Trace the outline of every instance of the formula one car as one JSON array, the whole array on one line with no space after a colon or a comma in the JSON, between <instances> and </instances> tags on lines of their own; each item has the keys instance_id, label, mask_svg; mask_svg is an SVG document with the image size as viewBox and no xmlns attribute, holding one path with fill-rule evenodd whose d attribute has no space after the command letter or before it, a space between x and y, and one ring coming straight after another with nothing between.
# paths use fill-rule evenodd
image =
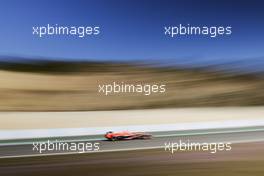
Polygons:
<instances>
[{"instance_id":1,"label":"formula one car","mask_svg":"<svg viewBox=\"0 0 264 176\"><path fill-rule=\"evenodd\" d=\"M107 139L112 141L121 140L126 140L143 139L151 139L152 135L140 132L130 132L126 131L120 132L114 132L110 131L105 134L105 138L107 138Z\"/></svg>"}]
</instances>

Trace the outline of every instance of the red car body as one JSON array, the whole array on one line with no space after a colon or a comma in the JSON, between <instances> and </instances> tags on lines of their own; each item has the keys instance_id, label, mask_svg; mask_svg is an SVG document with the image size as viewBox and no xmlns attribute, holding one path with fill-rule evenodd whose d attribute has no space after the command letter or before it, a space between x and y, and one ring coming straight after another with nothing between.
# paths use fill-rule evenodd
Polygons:
<instances>
[{"instance_id":1,"label":"red car body","mask_svg":"<svg viewBox=\"0 0 264 176\"><path fill-rule=\"evenodd\" d=\"M108 138L106 139L114 141L119 140L125 140L142 139L150 139L152 136L149 134L144 133L140 132L130 132L126 131L120 132L110 132L112 131L105 133L105 138Z\"/></svg>"}]
</instances>

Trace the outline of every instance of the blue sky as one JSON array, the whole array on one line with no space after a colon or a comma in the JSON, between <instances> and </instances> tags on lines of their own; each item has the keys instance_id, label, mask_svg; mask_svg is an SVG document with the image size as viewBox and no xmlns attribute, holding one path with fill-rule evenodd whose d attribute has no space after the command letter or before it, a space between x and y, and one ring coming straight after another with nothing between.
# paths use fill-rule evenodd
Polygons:
<instances>
[{"instance_id":1,"label":"blue sky","mask_svg":"<svg viewBox=\"0 0 264 176\"><path fill-rule=\"evenodd\" d=\"M132 60L159 61L168 63L183 62L188 62L192 63L203 62L233 61L241 59L259 58L263 58L264 54L264 15L264 2L251 0L246 1L226 0L187 0L181 1L173 0L65 0L23 0L0 0L0 55L5 56L27 56L31 57L38 56L50 58L71 59L104 60ZM97 37L82 38L63 36L58 37L38 38L32 35L32 26L39 26L48 24L71 25L78 25L85 26L93 25L101 27L101 34ZM213 25L222 26L232 26L232 35L215 38L191 36L171 39L165 36L163 27L167 25L177 25L180 24L189 24L199 26L209 26Z\"/></svg>"}]
</instances>

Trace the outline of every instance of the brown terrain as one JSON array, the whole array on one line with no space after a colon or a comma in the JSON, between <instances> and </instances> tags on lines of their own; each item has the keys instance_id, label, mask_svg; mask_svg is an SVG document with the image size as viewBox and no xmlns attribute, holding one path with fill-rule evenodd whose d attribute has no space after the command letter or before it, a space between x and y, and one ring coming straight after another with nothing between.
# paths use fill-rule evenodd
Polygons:
<instances>
[{"instance_id":1,"label":"brown terrain","mask_svg":"<svg viewBox=\"0 0 264 176\"><path fill-rule=\"evenodd\" d=\"M235 106L247 106L264 105L264 77L259 74L242 74L221 72L212 69L176 68L170 68L166 67L160 68L143 65L138 66L131 64L109 63L92 63L87 62L81 63L76 63L43 62L39 63L9 64L1 64L0 71L0 111L69 111L131 109L157 108L172 107ZM106 96L98 92L98 86L102 84L111 84L115 81L117 83L123 82L127 84L166 84L166 93L157 93L147 96L142 93L117 93Z\"/></svg>"}]
</instances>

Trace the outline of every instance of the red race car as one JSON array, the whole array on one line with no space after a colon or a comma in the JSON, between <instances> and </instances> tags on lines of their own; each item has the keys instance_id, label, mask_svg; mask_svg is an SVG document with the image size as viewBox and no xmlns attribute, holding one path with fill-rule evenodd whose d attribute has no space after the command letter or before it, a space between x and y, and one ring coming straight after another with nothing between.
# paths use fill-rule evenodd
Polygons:
<instances>
[{"instance_id":1,"label":"red race car","mask_svg":"<svg viewBox=\"0 0 264 176\"><path fill-rule=\"evenodd\" d=\"M105 138L107 138L107 139L112 141L121 140L125 140L142 139L151 139L152 135L140 132L130 132L126 131L120 132L114 132L110 131L105 134Z\"/></svg>"}]
</instances>

